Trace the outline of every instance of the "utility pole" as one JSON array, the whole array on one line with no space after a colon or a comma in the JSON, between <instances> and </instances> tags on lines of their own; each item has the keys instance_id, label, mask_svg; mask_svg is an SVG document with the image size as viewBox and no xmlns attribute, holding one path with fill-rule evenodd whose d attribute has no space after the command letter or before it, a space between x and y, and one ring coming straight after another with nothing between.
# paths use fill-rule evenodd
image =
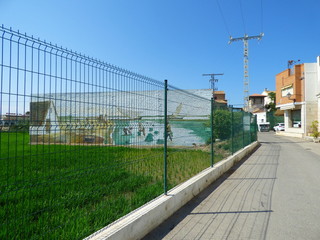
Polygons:
<instances>
[{"instance_id":1,"label":"utility pole","mask_svg":"<svg viewBox=\"0 0 320 240\"><path fill-rule=\"evenodd\" d=\"M223 73L218 73L220 74L202 74L202 76L209 76L211 77L209 81L211 84L212 93L211 102L211 108L210 112L211 118L210 116L211 136L211 167L213 167L214 163L214 120L215 102L215 92L216 88L215 87L215 83L219 80L214 77L218 75L223 75Z\"/></svg>"},{"instance_id":2,"label":"utility pole","mask_svg":"<svg viewBox=\"0 0 320 240\"><path fill-rule=\"evenodd\" d=\"M202 74L202 76L209 76L212 78L208 81L211 83L212 95L213 99L214 99L215 89L216 91L215 84L217 81L218 83L218 79L215 78L215 76L220 75L225 75L222 73L218 73L220 74Z\"/></svg>"},{"instance_id":3,"label":"utility pole","mask_svg":"<svg viewBox=\"0 0 320 240\"><path fill-rule=\"evenodd\" d=\"M248 40L256 39L261 40L264 35L264 33L260 33L260 35L256 36L248 36L246 33L244 37L234 38L233 38L230 36L229 44L236 41L243 41L244 45L244 109L245 111L249 111L249 67L248 69L249 60L248 55L249 57L249 51Z\"/></svg>"}]
</instances>

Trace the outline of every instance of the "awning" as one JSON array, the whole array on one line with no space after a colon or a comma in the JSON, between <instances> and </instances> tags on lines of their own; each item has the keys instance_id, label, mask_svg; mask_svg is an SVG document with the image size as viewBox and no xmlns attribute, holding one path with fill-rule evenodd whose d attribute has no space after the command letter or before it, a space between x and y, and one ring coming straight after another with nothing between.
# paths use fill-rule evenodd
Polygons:
<instances>
[{"instance_id":1,"label":"awning","mask_svg":"<svg viewBox=\"0 0 320 240\"><path fill-rule=\"evenodd\" d=\"M276 105L276 108L280 109L281 111L285 110L300 109L301 107L302 104L303 106L304 102L291 102L293 103L289 103L281 105Z\"/></svg>"},{"instance_id":2,"label":"awning","mask_svg":"<svg viewBox=\"0 0 320 240\"><path fill-rule=\"evenodd\" d=\"M277 109L275 113L273 114L276 116L283 116L284 115L284 111L282 110Z\"/></svg>"},{"instance_id":3,"label":"awning","mask_svg":"<svg viewBox=\"0 0 320 240\"><path fill-rule=\"evenodd\" d=\"M280 110L290 110L295 108L295 104L291 103L293 104L287 104L283 106L280 107Z\"/></svg>"}]
</instances>

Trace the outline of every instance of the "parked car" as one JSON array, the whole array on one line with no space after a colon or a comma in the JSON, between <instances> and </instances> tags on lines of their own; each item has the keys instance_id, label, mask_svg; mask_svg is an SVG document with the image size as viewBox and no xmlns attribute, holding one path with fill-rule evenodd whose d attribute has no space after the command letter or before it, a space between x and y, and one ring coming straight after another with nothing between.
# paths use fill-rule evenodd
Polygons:
<instances>
[{"instance_id":1,"label":"parked car","mask_svg":"<svg viewBox=\"0 0 320 240\"><path fill-rule=\"evenodd\" d=\"M284 123L279 123L277 124L273 127L274 131L284 131L285 130L285 126Z\"/></svg>"},{"instance_id":2,"label":"parked car","mask_svg":"<svg viewBox=\"0 0 320 240\"><path fill-rule=\"evenodd\" d=\"M294 121L293 126L293 127L300 128L301 128L301 122L299 121Z\"/></svg>"},{"instance_id":3,"label":"parked car","mask_svg":"<svg viewBox=\"0 0 320 240\"><path fill-rule=\"evenodd\" d=\"M259 123L258 126L258 131L263 132L268 132L270 128L270 124L268 123Z\"/></svg>"}]
</instances>

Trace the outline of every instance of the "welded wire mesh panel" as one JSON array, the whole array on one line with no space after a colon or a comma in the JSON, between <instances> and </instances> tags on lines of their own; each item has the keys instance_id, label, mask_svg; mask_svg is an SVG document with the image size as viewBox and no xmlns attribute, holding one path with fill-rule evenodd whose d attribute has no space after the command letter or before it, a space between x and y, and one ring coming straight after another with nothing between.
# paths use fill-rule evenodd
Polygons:
<instances>
[{"instance_id":1,"label":"welded wire mesh panel","mask_svg":"<svg viewBox=\"0 0 320 240\"><path fill-rule=\"evenodd\" d=\"M243 123L244 139L244 146L246 146L250 144L252 140L251 137L252 137L251 134L251 116L252 114L248 112L243 112Z\"/></svg>"},{"instance_id":2,"label":"welded wire mesh panel","mask_svg":"<svg viewBox=\"0 0 320 240\"><path fill-rule=\"evenodd\" d=\"M1 129L0 136L0 239L79 239L87 236L162 193L164 124L163 123L163 83L154 80L27 36L3 27L0 30L0 75L1 79L0 100Z\"/></svg>"},{"instance_id":3,"label":"welded wire mesh panel","mask_svg":"<svg viewBox=\"0 0 320 240\"><path fill-rule=\"evenodd\" d=\"M251 119L250 124L250 131L251 139L251 143L255 141L257 141L257 130L258 132L257 117L255 115L251 114L250 115Z\"/></svg>"},{"instance_id":4,"label":"welded wire mesh panel","mask_svg":"<svg viewBox=\"0 0 320 240\"><path fill-rule=\"evenodd\" d=\"M242 110L241 108L231 108L232 114L232 151L233 153L239 150L245 146L245 137L244 118L245 114Z\"/></svg>"},{"instance_id":5,"label":"welded wire mesh panel","mask_svg":"<svg viewBox=\"0 0 320 240\"><path fill-rule=\"evenodd\" d=\"M278 116L277 117L276 112L272 111L268 112L267 113L267 122L271 123L270 124L270 130L273 130L273 127L278 123L283 123L284 121L284 116Z\"/></svg>"},{"instance_id":6,"label":"welded wire mesh panel","mask_svg":"<svg viewBox=\"0 0 320 240\"><path fill-rule=\"evenodd\" d=\"M224 136L221 138L227 141L217 142L215 144L215 149L223 148L225 151L224 157L232 154L248 145L257 140L257 128L256 117L252 113L246 112L241 108L235 108L231 106L229 108L223 109L215 110L215 127L214 129L216 136Z\"/></svg>"},{"instance_id":7,"label":"welded wire mesh panel","mask_svg":"<svg viewBox=\"0 0 320 240\"><path fill-rule=\"evenodd\" d=\"M168 143L168 184L169 188L174 186L188 179L198 173L202 170L210 166L210 154L211 132L210 118L211 112L211 105L210 100L213 92L209 89L201 90L181 90L170 86L168 90L168 123L167 127Z\"/></svg>"},{"instance_id":8,"label":"welded wire mesh panel","mask_svg":"<svg viewBox=\"0 0 320 240\"><path fill-rule=\"evenodd\" d=\"M214 112L213 116L214 120L214 152L216 160L220 160L227 157L232 154L232 113L230 109L229 109L227 105L218 105L216 104L214 108Z\"/></svg>"},{"instance_id":9,"label":"welded wire mesh panel","mask_svg":"<svg viewBox=\"0 0 320 240\"><path fill-rule=\"evenodd\" d=\"M170 86L165 92L166 84L155 80L85 56L8 29L1 26L0 33L0 171L0 239L82 239L158 196L170 188L190 178L209 166L248 144L256 137L255 119L238 109L229 110L226 105L211 102L212 90L183 90Z\"/></svg>"}]
</instances>

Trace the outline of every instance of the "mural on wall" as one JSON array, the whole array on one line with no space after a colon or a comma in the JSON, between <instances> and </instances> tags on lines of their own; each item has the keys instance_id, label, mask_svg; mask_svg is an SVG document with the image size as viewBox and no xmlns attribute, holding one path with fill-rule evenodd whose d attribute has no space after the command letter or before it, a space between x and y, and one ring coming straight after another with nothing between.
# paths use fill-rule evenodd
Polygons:
<instances>
[{"instance_id":1,"label":"mural on wall","mask_svg":"<svg viewBox=\"0 0 320 240\"><path fill-rule=\"evenodd\" d=\"M59 97L49 99L44 97L38 97L33 99L30 104L30 126L29 131L31 144L77 144L100 145L143 145L147 146L156 145L160 145L164 143L164 126L163 117L160 111L155 111L156 108L143 106L146 100L142 101L139 109L133 108L126 109L120 106L126 106L125 103L118 102L103 108L87 101L84 103L78 100L84 96L73 94L60 94ZM208 112L192 109L178 99L171 107L171 114L168 115L169 123L166 129L168 133L168 145L177 146L191 146L195 144L204 144L210 136L209 132L205 125L208 120ZM115 96L119 97L119 93L109 93L108 97L112 100ZM106 93L96 93L96 97L101 98L106 96ZM162 97L162 92L155 92L153 96L157 94ZM72 101L75 102L74 106L71 105ZM128 99L128 95L127 97L118 99ZM63 100L64 101L53 100L55 99Z\"/></svg>"},{"instance_id":2,"label":"mural on wall","mask_svg":"<svg viewBox=\"0 0 320 240\"><path fill-rule=\"evenodd\" d=\"M113 144L112 135L114 124L113 122L101 116L93 117L82 117L60 116L57 115L57 111L53 101L45 101L41 102L30 102L30 126L29 131L31 143L71 143L106 144Z\"/></svg>"}]
</instances>

